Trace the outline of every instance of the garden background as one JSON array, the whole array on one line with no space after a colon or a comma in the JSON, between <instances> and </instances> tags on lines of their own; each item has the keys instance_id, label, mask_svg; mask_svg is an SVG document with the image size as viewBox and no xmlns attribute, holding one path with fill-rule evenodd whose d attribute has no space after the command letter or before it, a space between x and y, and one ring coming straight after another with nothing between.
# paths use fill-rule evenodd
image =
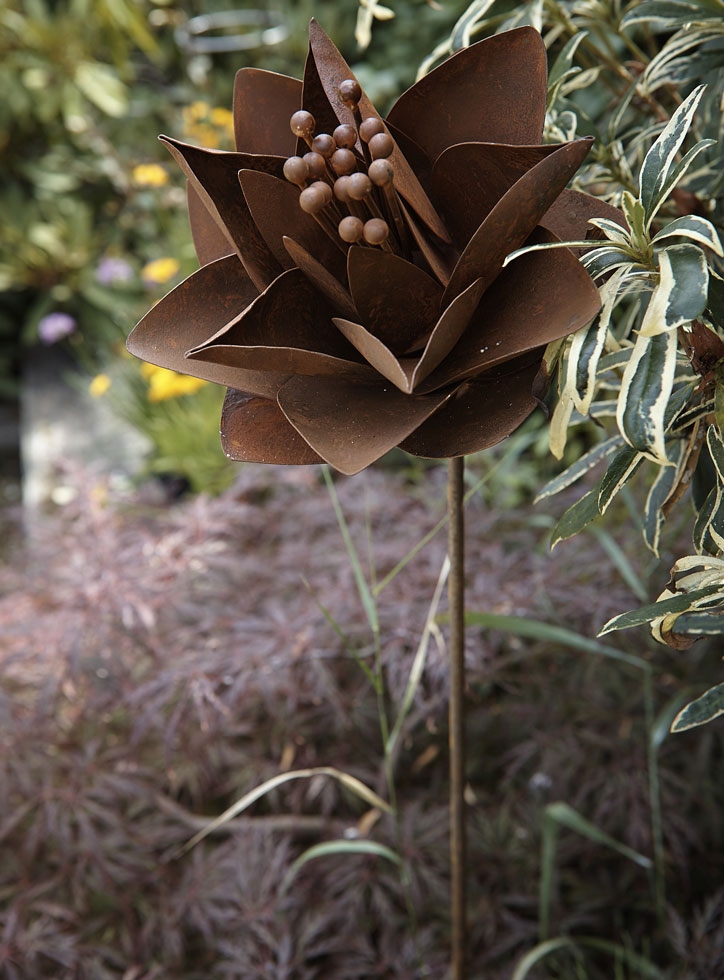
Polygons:
<instances>
[{"instance_id":1,"label":"garden background","mask_svg":"<svg viewBox=\"0 0 724 980\"><path fill-rule=\"evenodd\" d=\"M310 16L323 23L380 109L447 53L503 27L530 22L543 29L552 65L548 140L595 133L598 145L580 186L618 204L623 189L635 196L646 151L699 82L708 83L692 138L715 137L721 126L724 9L718 0L620 4L612 0L548 0L526 4L419 0L274 2L245 31L249 48L211 55L190 51L189 18L242 4L136 0L7 0L0 9L0 214L0 388L3 426L0 606L0 975L9 979L444 978L449 934L447 846L447 678L441 574L444 561L444 467L395 452L354 479L325 479L317 469L229 464L217 444L222 389L139 363L125 354L125 335L150 305L197 267L187 223L184 181L154 136L163 132L207 147L232 148L231 91L235 69L248 64L300 76ZM501 446L468 460L468 675L471 977L712 980L724 977L724 874L721 722L670 735L670 725L685 704L721 680L721 643L711 625L712 617L680 628L678 647L654 642L647 627L595 637L611 617L657 599L676 560L690 553L695 512L685 496L664 525L651 510L651 482L629 481L640 459L619 474L602 522L575 517L580 488L556 475L572 464L589 492L615 387L603 372L600 396L587 399L598 425L570 414L552 430L541 411ZM721 149L705 147L697 169L666 195L664 221L697 216L721 228ZM379 705L400 722L391 755L397 796L394 819L348 776L386 795ZM280 784L183 853L184 843L251 789L283 772L316 771ZM710 288L698 316L715 336L722 335L721 298L713 299L719 253L707 246ZM719 561L717 496L693 532L697 551ZM651 290L619 307L617 333L622 350ZM714 421L718 381L709 379L704 408L684 408ZM711 435L707 491L717 489L715 437ZM568 351L557 387L565 405ZM384 674L369 671L377 642Z\"/></svg>"}]
</instances>

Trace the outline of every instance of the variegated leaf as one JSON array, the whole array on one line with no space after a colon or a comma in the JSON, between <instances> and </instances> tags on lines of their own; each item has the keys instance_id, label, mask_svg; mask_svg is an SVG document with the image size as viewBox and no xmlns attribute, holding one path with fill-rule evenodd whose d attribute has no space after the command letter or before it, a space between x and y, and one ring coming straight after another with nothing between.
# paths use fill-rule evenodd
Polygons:
<instances>
[{"instance_id":1,"label":"variegated leaf","mask_svg":"<svg viewBox=\"0 0 724 980\"><path fill-rule=\"evenodd\" d=\"M551 454L557 459L561 459L566 445L569 426L574 407L573 400L569 393L563 392L559 398L552 415L549 430L549 446Z\"/></svg>"},{"instance_id":2,"label":"variegated leaf","mask_svg":"<svg viewBox=\"0 0 724 980\"><path fill-rule=\"evenodd\" d=\"M693 530L693 544L698 553L708 552L715 555L718 549L710 531L712 523L716 518L718 510L722 507L723 502L721 488L717 486L711 490L698 513Z\"/></svg>"},{"instance_id":3,"label":"variegated leaf","mask_svg":"<svg viewBox=\"0 0 724 980\"><path fill-rule=\"evenodd\" d=\"M623 439L617 434L600 443L585 453L563 472L545 484L535 498L535 503L547 497L555 495L577 481L602 461L612 455L623 443Z\"/></svg>"},{"instance_id":4,"label":"variegated leaf","mask_svg":"<svg viewBox=\"0 0 724 980\"><path fill-rule=\"evenodd\" d=\"M675 717L671 726L671 733L677 733L682 732L709 722L724 714L724 683L711 688L698 698L685 706Z\"/></svg>"},{"instance_id":5,"label":"variegated leaf","mask_svg":"<svg viewBox=\"0 0 724 980\"><path fill-rule=\"evenodd\" d=\"M579 532L600 515L598 507L598 488L594 488L564 512L552 531L550 546L552 550L560 541L571 537Z\"/></svg>"},{"instance_id":6,"label":"variegated leaf","mask_svg":"<svg viewBox=\"0 0 724 980\"><path fill-rule=\"evenodd\" d=\"M609 466L601 482L598 499L598 507L601 514L605 513L612 500L638 469L643 460L642 454L633 449L623 449L614 459Z\"/></svg>"},{"instance_id":7,"label":"variegated leaf","mask_svg":"<svg viewBox=\"0 0 724 980\"><path fill-rule=\"evenodd\" d=\"M648 548L658 557L660 536L665 519L663 511L663 506L669 497L680 476L681 468L686 457L686 442L678 439L672 456L675 466L660 468L648 494L645 506L643 521L643 537Z\"/></svg>"},{"instance_id":8,"label":"variegated leaf","mask_svg":"<svg viewBox=\"0 0 724 980\"><path fill-rule=\"evenodd\" d=\"M642 203L628 191L624 191L622 196L621 207L629 229L632 242L642 251L646 244L645 223L645 210Z\"/></svg>"},{"instance_id":9,"label":"variegated leaf","mask_svg":"<svg viewBox=\"0 0 724 980\"><path fill-rule=\"evenodd\" d=\"M639 335L624 373L616 413L619 430L629 445L660 464L669 465L665 443L665 415L674 380L677 349L677 338L674 330L652 337Z\"/></svg>"},{"instance_id":10,"label":"variegated leaf","mask_svg":"<svg viewBox=\"0 0 724 980\"><path fill-rule=\"evenodd\" d=\"M685 215L670 222L653 237L653 244L668 238L675 237L684 237L710 248L719 256L724 256L720 239L716 230L710 221L697 215Z\"/></svg>"},{"instance_id":11,"label":"variegated leaf","mask_svg":"<svg viewBox=\"0 0 724 980\"><path fill-rule=\"evenodd\" d=\"M580 330L573 336L568 356L566 388L570 393L577 411L584 416L588 414L595 391L597 368L607 338L612 312L618 296L621 282L625 274L625 270L618 270L600 291L603 304L601 311L589 326Z\"/></svg>"},{"instance_id":12,"label":"variegated leaf","mask_svg":"<svg viewBox=\"0 0 724 980\"><path fill-rule=\"evenodd\" d=\"M699 247L689 244L678 244L663 250L658 254L660 275L659 282L653 292L641 325L640 336L653 337L666 331L671 331L693 320L701 314L706 307L709 275L706 257Z\"/></svg>"},{"instance_id":13,"label":"variegated leaf","mask_svg":"<svg viewBox=\"0 0 724 980\"><path fill-rule=\"evenodd\" d=\"M639 189L639 197L646 213L647 229L657 209L657 202L661 203L662 190L666 185L675 164L675 158L690 127L698 105L703 95L705 86L697 87L678 108L660 136L651 147L646 155L640 172Z\"/></svg>"},{"instance_id":14,"label":"variegated leaf","mask_svg":"<svg viewBox=\"0 0 724 980\"><path fill-rule=\"evenodd\" d=\"M712 585L701 589L686 593L677 593L673 595L667 590L668 595L664 598L660 598L654 603L617 615L607 622L599 632L598 637L610 632L630 628L648 623L655 619L671 614L684 612L697 608L707 601L715 602L722 597L721 586Z\"/></svg>"}]
</instances>

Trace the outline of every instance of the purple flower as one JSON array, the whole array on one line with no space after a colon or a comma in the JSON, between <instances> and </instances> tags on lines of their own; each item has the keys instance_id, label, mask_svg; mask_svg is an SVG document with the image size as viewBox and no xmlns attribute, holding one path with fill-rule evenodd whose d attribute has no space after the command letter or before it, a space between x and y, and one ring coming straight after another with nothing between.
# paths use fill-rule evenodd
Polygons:
<instances>
[{"instance_id":1,"label":"purple flower","mask_svg":"<svg viewBox=\"0 0 724 980\"><path fill-rule=\"evenodd\" d=\"M77 323L75 319L68 314L61 312L52 312L41 319L38 324L38 336L42 343L50 345L55 343L72 333L77 328Z\"/></svg>"},{"instance_id":2,"label":"purple flower","mask_svg":"<svg viewBox=\"0 0 724 980\"><path fill-rule=\"evenodd\" d=\"M128 262L121 258L115 257L105 257L99 263L96 270L95 277L98 282L103 285L111 285L116 283L129 281L133 276L133 271Z\"/></svg>"}]
</instances>

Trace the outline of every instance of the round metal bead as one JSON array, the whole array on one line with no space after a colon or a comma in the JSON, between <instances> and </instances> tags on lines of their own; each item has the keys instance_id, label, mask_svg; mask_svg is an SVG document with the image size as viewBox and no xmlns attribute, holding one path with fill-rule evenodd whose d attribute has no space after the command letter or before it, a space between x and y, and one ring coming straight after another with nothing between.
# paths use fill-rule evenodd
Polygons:
<instances>
[{"instance_id":1,"label":"round metal bead","mask_svg":"<svg viewBox=\"0 0 724 980\"><path fill-rule=\"evenodd\" d=\"M316 124L314 116L309 112L305 110L299 110L292 115L290 121L290 128L292 133L298 137L308 140L313 137Z\"/></svg>"},{"instance_id":2,"label":"round metal bead","mask_svg":"<svg viewBox=\"0 0 724 980\"><path fill-rule=\"evenodd\" d=\"M381 158L372 161L368 169L368 174L369 178L374 185L381 187L393 183L394 171L392 165L386 158Z\"/></svg>"},{"instance_id":3,"label":"round metal bead","mask_svg":"<svg viewBox=\"0 0 724 980\"><path fill-rule=\"evenodd\" d=\"M338 147L342 148L351 149L355 145L357 138L356 130L351 125L341 124L333 131L333 137Z\"/></svg>"},{"instance_id":4,"label":"round metal bead","mask_svg":"<svg viewBox=\"0 0 724 980\"><path fill-rule=\"evenodd\" d=\"M301 192L299 198L299 203L302 210L310 214L317 214L325 207L326 203L323 195L316 185L312 185Z\"/></svg>"},{"instance_id":5,"label":"round metal bead","mask_svg":"<svg viewBox=\"0 0 724 980\"><path fill-rule=\"evenodd\" d=\"M339 97L344 104L351 107L356 107L360 101L362 93L358 82L354 79L346 79L340 83L338 90Z\"/></svg>"},{"instance_id":6,"label":"round metal bead","mask_svg":"<svg viewBox=\"0 0 724 980\"><path fill-rule=\"evenodd\" d=\"M350 200L347 186L349 178L348 176L343 175L336 180L333 187L334 195L341 202L345 203Z\"/></svg>"},{"instance_id":7,"label":"round metal bead","mask_svg":"<svg viewBox=\"0 0 724 980\"><path fill-rule=\"evenodd\" d=\"M364 238L367 243L373 245L381 245L386 241L389 235L389 228L386 222L381 219L374 218L365 222L363 229Z\"/></svg>"},{"instance_id":8,"label":"round metal bead","mask_svg":"<svg viewBox=\"0 0 724 980\"><path fill-rule=\"evenodd\" d=\"M351 199L355 201L362 201L370 194L372 187L371 181L367 175L362 173L356 173L349 176L347 184L347 190Z\"/></svg>"},{"instance_id":9,"label":"round metal bead","mask_svg":"<svg viewBox=\"0 0 724 980\"><path fill-rule=\"evenodd\" d=\"M341 148L335 151L332 155L330 161L332 168L336 174L341 175L353 174L357 168L355 155L348 149Z\"/></svg>"},{"instance_id":10,"label":"round metal bead","mask_svg":"<svg viewBox=\"0 0 724 980\"><path fill-rule=\"evenodd\" d=\"M312 150L320 154L325 159L329 159L336 149L336 144L332 136L323 133L315 136L312 145Z\"/></svg>"},{"instance_id":11,"label":"round metal bead","mask_svg":"<svg viewBox=\"0 0 724 980\"><path fill-rule=\"evenodd\" d=\"M376 135L384 132L384 127L380 119L375 116L369 116L360 124L359 133L362 140L367 143Z\"/></svg>"},{"instance_id":12,"label":"round metal bead","mask_svg":"<svg viewBox=\"0 0 724 980\"><path fill-rule=\"evenodd\" d=\"M309 176L309 167L303 158L297 156L293 156L286 160L283 166L283 172L284 176L289 182L298 186L303 186Z\"/></svg>"},{"instance_id":13,"label":"round metal bead","mask_svg":"<svg viewBox=\"0 0 724 980\"><path fill-rule=\"evenodd\" d=\"M342 219L338 227L338 232L343 241L352 244L361 240L364 232L364 226L362 221L358 217L349 216Z\"/></svg>"},{"instance_id":14,"label":"round metal bead","mask_svg":"<svg viewBox=\"0 0 724 980\"><path fill-rule=\"evenodd\" d=\"M394 148L394 143L390 135L384 132L376 133L368 142L371 157L374 159L388 158L392 153Z\"/></svg>"},{"instance_id":15,"label":"round metal bead","mask_svg":"<svg viewBox=\"0 0 724 980\"><path fill-rule=\"evenodd\" d=\"M310 151L303 155L303 162L307 165L309 173L309 177L316 178L322 177L325 172L325 164L324 159L320 154L313 151Z\"/></svg>"},{"instance_id":16,"label":"round metal bead","mask_svg":"<svg viewBox=\"0 0 724 980\"><path fill-rule=\"evenodd\" d=\"M321 196L324 202L323 206L327 206L332 201L333 195L332 189L329 184L324 181L318 180L310 185L310 189L316 190Z\"/></svg>"}]
</instances>

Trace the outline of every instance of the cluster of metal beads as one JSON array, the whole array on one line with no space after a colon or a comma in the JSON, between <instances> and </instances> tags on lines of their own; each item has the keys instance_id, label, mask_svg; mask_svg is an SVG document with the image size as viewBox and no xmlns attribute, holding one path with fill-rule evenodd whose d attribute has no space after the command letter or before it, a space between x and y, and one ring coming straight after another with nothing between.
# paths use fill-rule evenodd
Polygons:
<instances>
[{"instance_id":1,"label":"cluster of metal beads","mask_svg":"<svg viewBox=\"0 0 724 980\"><path fill-rule=\"evenodd\" d=\"M361 89L355 80L349 79L339 84L339 97L352 111L356 126L338 125L332 134L316 133L316 120L306 109L295 112L290 119L291 132L307 144L308 150L305 155L287 158L283 170L286 179L300 188L299 203L302 210L311 215L337 245L361 244L399 253L406 250L406 229L393 183L394 173L390 159L395 144L377 115L362 119L359 109Z\"/></svg>"}]
</instances>

